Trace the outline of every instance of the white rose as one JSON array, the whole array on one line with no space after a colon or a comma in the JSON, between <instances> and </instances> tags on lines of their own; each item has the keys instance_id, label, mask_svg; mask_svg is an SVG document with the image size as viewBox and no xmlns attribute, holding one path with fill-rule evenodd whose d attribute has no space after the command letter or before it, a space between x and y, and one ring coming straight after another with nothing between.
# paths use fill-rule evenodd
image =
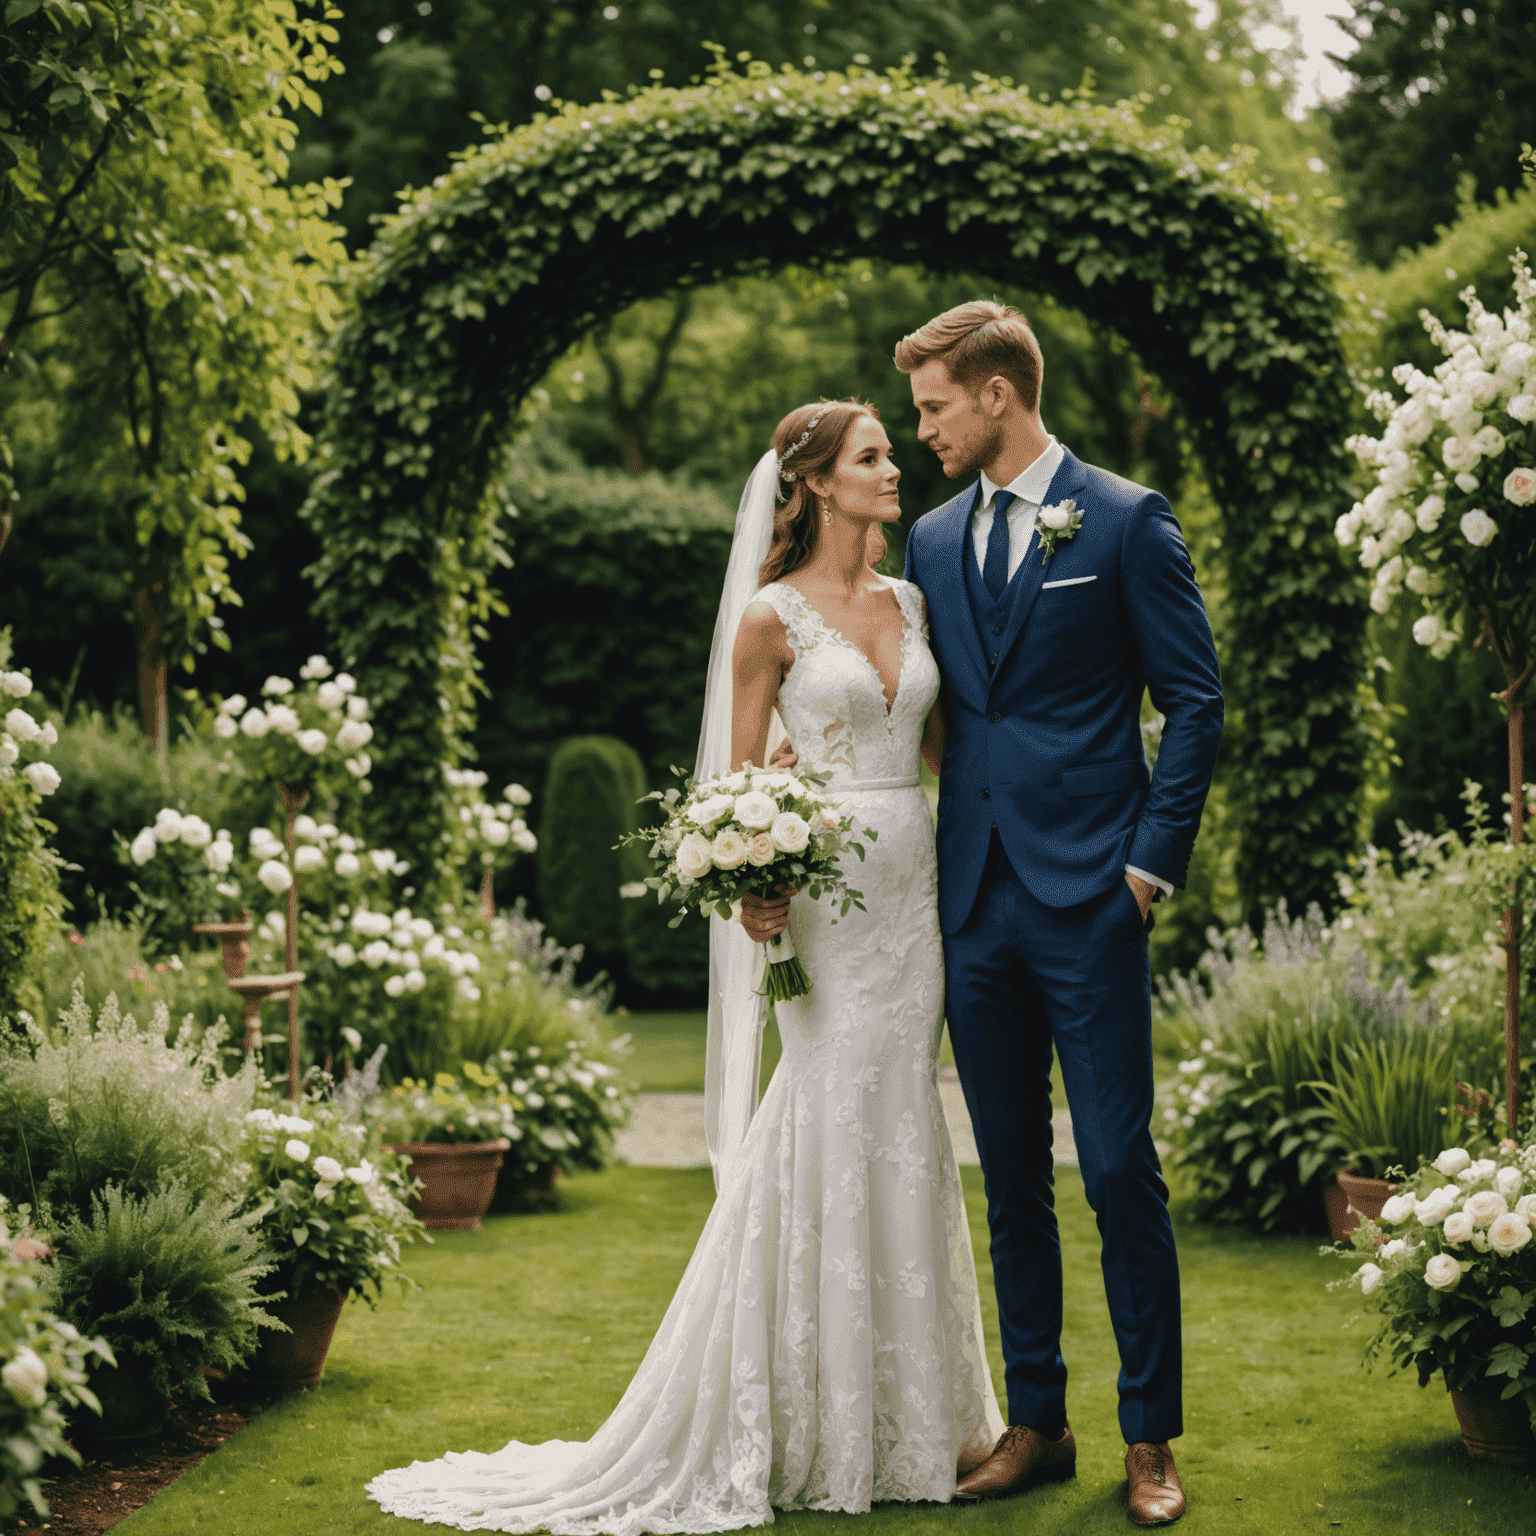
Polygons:
<instances>
[{"instance_id":1,"label":"white rose","mask_svg":"<svg viewBox=\"0 0 1536 1536\"><path fill-rule=\"evenodd\" d=\"M471 1002L478 1001L482 995L480 989L465 976L459 979L456 985L456 992L462 998Z\"/></svg>"},{"instance_id":2,"label":"white rose","mask_svg":"<svg viewBox=\"0 0 1536 1536\"><path fill-rule=\"evenodd\" d=\"M51 721L45 721L40 728L37 740L37 744L46 752L58 743L59 738L57 730Z\"/></svg>"},{"instance_id":3,"label":"white rose","mask_svg":"<svg viewBox=\"0 0 1536 1536\"><path fill-rule=\"evenodd\" d=\"M300 671L301 678L308 680L317 680L329 677L332 669L328 661L323 655L316 654L310 656Z\"/></svg>"},{"instance_id":4,"label":"white rose","mask_svg":"<svg viewBox=\"0 0 1536 1536\"><path fill-rule=\"evenodd\" d=\"M1442 1228L1443 1237L1447 1242L1458 1243L1468 1241L1473 1236L1474 1224L1470 1215L1465 1210L1450 1213L1445 1219Z\"/></svg>"},{"instance_id":5,"label":"white rose","mask_svg":"<svg viewBox=\"0 0 1536 1536\"><path fill-rule=\"evenodd\" d=\"M1480 478L1476 475L1468 471L1464 471L1455 475L1455 484L1463 493L1470 495L1478 489L1481 483Z\"/></svg>"},{"instance_id":6,"label":"white rose","mask_svg":"<svg viewBox=\"0 0 1536 1536\"><path fill-rule=\"evenodd\" d=\"M379 938L366 945L362 951L360 957L364 963L372 969L376 969L390 959L391 951L391 946L386 940Z\"/></svg>"},{"instance_id":7,"label":"white rose","mask_svg":"<svg viewBox=\"0 0 1536 1536\"><path fill-rule=\"evenodd\" d=\"M769 832L758 832L746 841L746 860L755 867L762 867L772 863L776 856L776 851Z\"/></svg>"},{"instance_id":8,"label":"white rose","mask_svg":"<svg viewBox=\"0 0 1536 1536\"><path fill-rule=\"evenodd\" d=\"M261 692L265 695L274 696L282 696L292 692L294 686L291 680L274 675L268 677L262 686Z\"/></svg>"},{"instance_id":9,"label":"white rose","mask_svg":"<svg viewBox=\"0 0 1536 1536\"><path fill-rule=\"evenodd\" d=\"M769 832L774 846L781 852L794 854L804 850L808 843L810 830L807 822L794 812L785 812L776 817Z\"/></svg>"},{"instance_id":10,"label":"white rose","mask_svg":"<svg viewBox=\"0 0 1536 1536\"><path fill-rule=\"evenodd\" d=\"M1512 398L1506 407L1508 415L1514 420L1524 423L1536 422L1536 394L1522 393Z\"/></svg>"},{"instance_id":11,"label":"white rose","mask_svg":"<svg viewBox=\"0 0 1536 1536\"><path fill-rule=\"evenodd\" d=\"M1536 500L1536 470L1522 467L1512 470L1506 477L1503 484L1503 493L1506 499L1516 505L1523 506L1529 505Z\"/></svg>"},{"instance_id":12,"label":"white rose","mask_svg":"<svg viewBox=\"0 0 1536 1536\"><path fill-rule=\"evenodd\" d=\"M341 1033L349 1048L353 1053L361 1050L363 1042L360 1032L351 1026L343 1026Z\"/></svg>"},{"instance_id":13,"label":"white rose","mask_svg":"<svg viewBox=\"0 0 1536 1536\"><path fill-rule=\"evenodd\" d=\"M293 876L288 867L275 859L269 859L261 864L257 871L257 877L260 883L273 894L282 894L292 886Z\"/></svg>"},{"instance_id":14,"label":"white rose","mask_svg":"<svg viewBox=\"0 0 1536 1536\"><path fill-rule=\"evenodd\" d=\"M6 735L0 735L0 768L9 767L19 758L19 747L7 733Z\"/></svg>"},{"instance_id":15,"label":"white rose","mask_svg":"<svg viewBox=\"0 0 1536 1536\"><path fill-rule=\"evenodd\" d=\"M1506 1212L1495 1218L1489 1226L1487 1235L1489 1247L1502 1256L1508 1256L1520 1251L1531 1239L1531 1226L1527 1218L1515 1212Z\"/></svg>"},{"instance_id":16,"label":"white rose","mask_svg":"<svg viewBox=\"0 0 1536 1536\"><path fill-rule=\"evenodd\" d=\"M324 853L320 848L310 845L297 848L294 857L294 870L299 873L308 873L324 867L326 862Z\"/></svg>"},{"instance_id":17,"label":"white rose","mask_svg":"<svg viewBox=\"0 0 1536 1536\"><path fill-rule=\"evenodd\" d=\"M373 1181L377 1173L369 1161L364 1160L360 1165L346 1169L346 1177L358 1185L365 1185Z\"/></svg>"},{"instance_id":18,"label":"white rose","mask_svg":"<svg viewBox=\"0 0 1536 1536\"><path fill-rule=\"evenodd\" d=\"M221 739L229 739L238 734L239 726L234 718L225 714L220 714L214 719L213 728L215 736Z\"/></svg>"},{"instance_id":19,"label":"white rose","mask_svg":"<svg viewBox=\"0 0 1536 1536\"><path fill-rule=\"evenodd\" d=\"M1430 1287L1443 1292L1454 1290L1459 1285L1461 1278L1461 1270L1458 1261L1453 1257L1444 1253L1435 1255L1429 1259L1426 1265L1424 1279Z\"/></svg>"},{"instance_id":20,"label":"white rose","mask_svg":"<svg viewBox=\"0 0 1536 1536\"><path fill-rule=\"evenodd\" d=\"M337 747L344 752L352 753L367 745L373 738L373 728L365 721L348 719L337 731L336 740Z\"/></svg>"},{"instance_id":21,"label":"white rose","mask_svg":"<svg viewBox=\"0 0 1536 1536\"><path fill-rule=\"evenodd\" d=\"M340 688L347 694L351 694L355 692L357 686L354 678L349 674L344 672L336 674L334 681L335 685Z\"/></svg>"},{"instance_id":22,"label":"white rose","mask_svg":"<svg viewBox=\"0 0 1536 1536\"><path fill-rule=\"evenodd\" d=\"M0 1371L0 1381L22 1407L35 1409L43 1407L46 1401L48 1376L46 1364L36 1352L23 1344Z\"/></svg>"},{"instance_id":23,"label":"white rose","mask_svg":"<svg viewBox=\"0 0 1536 1536\"><path fill-rule=\"evenodd\" d=\"M136 865L142 866L154 857L158 844L154 827L145 827L135 837L129 847L130 857Z\"/></svg>"},{"instance_id":24,"label":"white rose","mask_svg":"<svg viewBox=\"0 0 1536 1536\"><path fill-rule=\"evenodd\" d=\"M532 796L530 791L520 784L514 783L505 787L502 797L513 806L525 806L531 803Z\"/></svg>"},{"instance_id":25,"label":"white rose","mask_svg":"<svg viewBox=\"0 0 1536 1536\"><path fill-rule=\"evenodd\" d=\"M482 820L479 828L482 839L493 847L502 847L509 841L511 830L508 824L491 815Z\"/></svg>"},{"instance_id":26,"label":"white rose","mask_svg":"<svg viewBox=\"0 0 1536 1536\"><path fill-rule=\"evenodd\" d=\"M351 720L366 720L370 707L367 699L360 696L354 696L348 699L347 708L347 714Z\"/></svg>"},{"instance_id":27,"label":"white rose","mask_svg":"<svg viewBox=\"0 0 1536 1536\"><path fill-rule=\"evenodd\" d=\"M284 735L293 735L300 728L300 720L298 715L291 707L281 704L270 705L267 711L267 718L270 728Z\"/></svg>"},{"instance_id":28,"label":"white rose","mask_svg":"<svg viewBox=\"0 0 1536 1536\"><path fill-rule=\"evenodd\" d=\"M1421 1225L1428 1227L1435 1226L1456 1207L1460 1199L1459 1193L1454 1186L1446 1185L1434 1190L1420 1200L1416 1207L1416 1216Z\"/></svg>"},{"instance_id":29,"label":"white rose","mask_svg":"<svg viewBox=\"0 0 1536 1536\"><path fill-rule=\"evenodd\" d=\"M235 850L233 844L225 837L211 843L205 851L204 856L210 870L217 874L223 874L227 872L233 860Z\"/></svg>"},{"instance_id":30,"label":"white rose","mask_svg":"<svg viewBox=\"0 0 1536 1536\"><path fill-rule=\"evenodd\" d=\"M1465 1149L1458 1147L1443 1150L1435 1159L1433 1165L1438 1172L1449 1178L1455 1177L1470 1166L1472 1161L1470 1153Z\"/></svg>"},{"instance_id":31,"label":"white rose","mask_svg":"<svg viewBox=\"0 0 1536 1536\"><path fill-rule=\"evenodd\" d=\"M193 848L206 848L213 839L213 830L207 822L193 813L180 818L179 835L181 841L186 845Z\"/></svg>"},{"instance_id":32,"label":"white rose","mask_svg":"<svg viewBox=\"0 0 1536 1536\"><path fill-rule=\"evenodd\" d=\"M357 962L357 954L353 946L348 942L343 941L332 949L329 953L329 958L340 967L345 968Z\"/></svg>"},{"instance_id":33,"label":"white rose","mask_svg":"<svg viewBox=\"0 0 1536 1536\"><path fill-rule=\"evenodd\" d=\"M1515 1213L1525 1216L1529 1221L1536 1221L1536 1192L1522 1197L1516 1204L1514 1208Z\"/></svg>"},{"instance_id":34,"label":"white rose","mask_svg":"<svg viewBox=\"0 0 1536 1536\"><path fill-rule=\"evenodd\" d=\"M739 868L746 860L746 845L740 831L735 826L727 826L716 835L711 848L711 861L717 867L727 870Z\"/></svg>"},{"instance_id":35,"label":"white rose","mask_svg":"<svg viewBox=\"0 0 1536 1536\"><path fill-rule=\"evenodd\" d=\"M1047 507L1041 509L1038 515L1041 525L1047 529L1054 531L1060 531L1068 526L1070 519L1070 513L1063 507Z\"/></svg>"},{"instance_id":36,"label":"white rose","mask_svg":"<svg viewBox=\"0 0 1536 1536\"><path fill-rule=\"evenodd\" d=\"M741 827L752 832L762 831L770 827L778 812L776 804L768 795L757 790L753 790L738 797L735 802L734 817Z\"/></svg>"},{"instance_id":37,"label":"white rose","mask_svg":"<svg viewBox=\"0 0 1536 1536\"><path fill-rule=\"evenodd\" d=\"M328 743L325 733L318 729L308 729L298 732L295 738L297 745L303 750L311 755L318 755L325 750Z\"/></svg>"},{"instance_id":38,"label":"white rose","mask_svg":"<svg viewBox=\"0 0 1536 1536\"><path fill-rule=\"evenodd\" d=\"M679 870L686 876L694 880L700 879L712 865L711 841L700 832L690 832L680 843L675 857Z\"/></svg>"},{"instance_id":39,"label":"white rose","mask_svg":"<svg viewBox=\"0 0 1536 1536\"><path fill-rule=\"evenodd\" d=\"M345 707L346 693L332 680L322 683L317 691L317 701L321 708L329 712L338 711Z\"/></svg>"},{"instance_id":40,"label":"white rose","mask_svg":"<svg viewBox=\"0 0 1536 1536\"><path fill-rule=\"evenodd\" d=\"M1486 1227L1495 1219L1508 1211L1508 1205L1504 1196L1494 1191L1483 1191L1471 1195L1467 1198L1464 1209L1475 1226Z\"/></svg>"},{"instance_id":41,"label":"white rose","mask_svg":"<svg viewBox=\"0 0 1536 1536\"><path fill-rule=\"evenodd\" d=\"M1367 1262L1357 1272L1357 1277L1363 1294L1370 1295L1380 1286L1384 1277L1384 1272L1377 1264Z\"/></svg>"},{"instance_id":42,"label":"white rose","mask_svg":"<svg viewBox=\"0 0 1536 1536\"><path fill-rule=\"evenodd\" d=\"M1504 436L1493 426L1485 425L1475 433L1472 440L1474 445L1483 456L1496 457L1504 451L1506 444Z\"/></svg>"},{"instance_id":43,"label":"white rose","mask_svg":"<svg viewBox=\"0 0 1536 1536\"><path fill-rule=\"evenodd\" d=\"M423 972L418 968L409 970L404 974L403 981L407 991L420 991L426 986L426 979Z\"/></svg>"},{"instance_id":44,"label":"white rose","mask_svg":"<svg viewBox=\"0 0 1536 1536\"><path fill-rule=\"evenodd\" d=\"M361 862L354 853L345 852L338 855L333 866L336 874L343 878L350 879L356 877L361 871Z\"/></svg>"},{"instance_id":45,"label":"white rose","mask_svg":"<svg viewBox=\"0 0 1536 1536\"><path fill-rule=\"evenodd\" d=\"M313 1167L315 1172L321 1181L329 1183L340 1182L345 1176L345 1171L340 1162L331 1157L322 1155L314 1159Z\"/></svg>"},{"instance_id":46,"label":"white rose","mask_svg":"<svg viewBox=\"0 0 1536 1536\"><path fill-rule=\"evenodd\" d=\"M1402 1221L1412 1214L1416 1203L1412 1195L1397 1194L1389 1197L1384 1204L1380 1216L1380 1220L1390 1225L1394 1225Z\"/></svg>"},{"instance_id":47,"label":"white rose","mask_svg":"<svg viewBox=\"0 0 1536 1536\"><path fill-rule=\"evenodd\" d=\"M1432 494L1422 501L1416 511L1416 522L1419 529L1425 532L1434 531L1443 515L1445 508L1444 497Z\"/></svg>"},{"instance_id":48,"label":"white rose","mask_svg":"<svg viewBox=\"0 0 1536 1536\"><path fill-rule=\"evenodd\" d=\"M22 673L13 671L0 675L0 686L6 694L18 698L26 698L33 692L33 685L30 679Z\"/></svg>"},{"instance_id":49,"label":"white rose","mask_svg":"<svg viewBox=\"0 0 1536 1536\"><path fill-rule=\"evenodd\" d=\"M310 1154L310 1146L306 1143L293 1137L285 1143L284 1152L288 1157L297 1162L303 1162L307 1160Z\"/></svg>"},{"instance_id":50,"label":"white rose","mask_svg":"<svg viewBox=\"0 0 1536 1536\"><path fill-rule=\"evenodd\" d=\"M390 873L395 862L395 855L392 849L378 849L370 852L369 857L375 868L381 874Z\"/></svg>"},{"instance_id":51,"label":"white rose","mask_svg":"<svg viewBox=\"0 0 1536 1536\"><path fill-rule=\"evenodd\" d=\"M690 806L687 813L689 820L702 827L709 826L718 821L733 810L735 802L734 796L723 794L716 794L707 797Z\"/></svg>"},{"instance_id":52,"label":"white rose","mask_svg":"<svg viewBox=\"0 0 1536 1536\"><path fill-rule=\"evenodd\" d=\"M1415 642L1422 646L1432 646L1441 638L1442 630L1441 622L1438 616L1429 613L1416 620L1412 629L1412 635Z\"/></svg>"},{"instance_id":53,"label":"white rose","mask_svg":"<svg viewBox=\"0 0 1536 1536\"><path fill-rule=\"evenodd\" d=\"M384 989L387 995L393 998L401 996L405 990L404 978L400 975L391 975L384 983Z\"/></svg>"},{"instance_id":54,"label":"white rose","mask_svg":"<svg viewBox=\"0 0 1536 1536\"><path fill-rule=\"evenodd\" d=\"M224 700L219 706L220 714L235 717L243 713L247 706L247 700L245 696L237 693Z\"/></svg>"},{"instance_id":55,"label":"white rose","mask_svg":"<svg viewBox=\"0 0 1536 1536\"><path fill-rule=\"evenodd\" d=\"M1492 1158L1479 1158L1458 1176L1458 1181L1465 1186L1493 1178L1498 1166Z\"/></svg>"},{"instance_id":56,"label":"white rose","mask_svg":"<svg viewBox=\"0 0 1536 1536\"><path fill-rule=\"evenodd\" d=\"M1467 471L1474 467L1481 456L1473 441L1469 438L1454 436L1446 438L1442 448L1442 455L1445 467L1454 473Z\"/></svg>"},{"instance_id":57,"label":"white rose","mask_svg":"<svg viewBox=\"0 0 1536 1536\"><path fill-rule=\"evenodd\" d=\"M40 728L34 719L26 711L19 708L12 708L6 715L4 721L5 730L20 743L34 743L40 734Z\"/></svg>"},{"instance_id":58,"label":"white rose","mask_svg":"<svg viewBox=\"0 0 1536 1536\"><path fill-rule=\"evenodd\" d=\"M157 814L154 825L155 836L160 843L173 843L181 837L184 821L182 815L172 808L166 807Z\"/></svg>"},{"instance_id":59,"label":"white rose","mask_svg":"<svg viewBox=\"0 0 1536 1536\"><path fill-rule=\"evenodd\" d=\"M265 736L270 728L270 723L265 712L259 708L253 708L241 718L239 729L250 739L259 739Z\"/></svg>"},{"instance_id":60,"label":"white rose","mask_svg":"<svg viewBox=\"0 0 1536 1536\"><path fill-rule=\"evenodd\" d=\"M1356 512L1352 511L1341 515L1336 521L1335 528L1335 536L1340 545L1347 547L1352 544L1359 530L1360 518Z\"/></svg>"},{"instance_id":61,"label":"white rose","mask_svg":"<svg viewBox=\"0 0 1536 1536\"><path fill-rule=\"evenodd\" d=\"M1498 527L1494 520L1482 509L1476 509L1463 515L1460 521L1460 530L1467 541L1478 547L1487 547L1498 532Z\"/></svg>"},{"instance_id":62,"label":"white rose","mask_svg":"<svg viewBox=\"0 0 1536 1536\"><path fill-rule=\"evenodd\" d=\"M37 793L45 796L53 794L60 786L62 781L59 773L49 764L35 761L22 771L23 776Z\"/></svg>"},{"instance_id":63,"label":"white rose","mask_svg":"<svg viewBox=\"0 0 1536 1536\"><path fill-rule=\"evenodd\" d=\"M1508 1201L1515 1201L1523 1185L1523 1175L1520 1169L1513 1167L1503 1167L1494 1176L1494 1188Z\"/></svg>"}]
</instances>

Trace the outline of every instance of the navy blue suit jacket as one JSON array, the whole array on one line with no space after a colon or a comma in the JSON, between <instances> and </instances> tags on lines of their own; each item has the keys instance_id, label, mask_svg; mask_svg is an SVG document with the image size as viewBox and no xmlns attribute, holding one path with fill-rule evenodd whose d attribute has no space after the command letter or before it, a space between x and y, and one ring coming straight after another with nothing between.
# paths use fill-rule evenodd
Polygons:
<instances>
[{"instance_id":1,"label":"navy blue suit jacket","mask_svg":"<svg viewBox=\"0 0 1536 1536\"><path fill-rule=\"evenodd\" d=\"M975 903L994 823L1016 873L1036 898L1053 908L1081 904L1110 888L1130 864L1182 887L1216 760L1224 709L1211 627L1179 526L1163 496L1075 459L1068 451L1052 481L1045 505L1073 498L1083 515L1081 529L1043 564L1037 532L1010 586L1002 635L984 640L967 592L964 561L975 561L971 521L980 496L980 481L914 524L907 545L906 574L925 594L947 731L938 805L939 907L944 933L959 931ZM1154 776L1145 766L1139 716L1144 687L1166 719Z\"/></svg>"}]
</instances>

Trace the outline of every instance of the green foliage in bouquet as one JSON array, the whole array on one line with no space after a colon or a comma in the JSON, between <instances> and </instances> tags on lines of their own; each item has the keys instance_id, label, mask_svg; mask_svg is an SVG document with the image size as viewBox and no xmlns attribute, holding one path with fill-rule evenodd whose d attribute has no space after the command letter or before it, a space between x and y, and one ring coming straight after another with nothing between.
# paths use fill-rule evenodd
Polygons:
<instances>
[{"instance_id":1,"label":"green foliage in bouquet","mask_svg":"<svg viewBox=\"0 0 1536 1536\"><path fill-rule=\"evenodd\" d=\"M144 1366L153 1389L168 1396L179 1389L207 1399L210 1395L200 1365L232 1370L256 1347L258 1326L280 1327L259 1305L258 1283L274 1266L263 1250L256 1213L242 1211L240 1194L198 1195L175 1178L146 1195L126 1194L114 1184L91 1194L89 1220L76 1215L60 1228L50 1284L59 1315L83 1333L99 1333L110 1344L120 1367L132 1360Z\"/></svg>"},{"instance_id":2,"label":"green foliage in bouquet","mask_svg":"<svg viewBox=\"0 0 1536 1536\"><path fill-rule=\"evenodd\" d=\"M243 1142L244 1210L271 1263L261 1290L295 1297L313 1289L334 1287L375 1304L390 1279L409 1290L415 1287L399 1267L401 1246L426 1235L406 1203L414 1185L398 1156L380 1146L376 1127L351 1116L352 1102L310 1097L294 1107L289 1101L257 1107L247 1115Z\"/></svg>"},{"instance_id":3,"label":"green foliage in bouquet","mask_svg":"<svg viewBox=\"0 0 1536 1536\"><path fill-rule=\"evenodd\" d=\"M80 1465L80 1455L66 1439L67 1410L82 1407L99 1412L99 1404L86 1379L91 1361L116 1362L104 1338L87 1339L48 1310L38 1264L8 1257L14 1234L5 1218L5 1201L0 1197L0 1521L14 1518L26 1504L43 1520L49 1515L38 1474L47 1459L60 1457Z\"/></svg>"},{"instance_id":4,"label":"green foliage in bouquet","mask_svg":"<svg viewBox=\"0 0 1536 1536\"><path fill-rule=\"evenodd\" d=\"M1398 1168L1399 1193L1388 1201L1379 1220L1362 1222L1346 1244L1322 1252L1360 1262L1349 1282L1359 1286L1377 1326L1366 1348L1367 1364L1386 1358L1394 1367L1415 1370L1422 1387L1439 1372L1450 1390L1495 1389L1505 1399L1521 1397L1536 1429L1536 1245L1531 1244L1536 1198L1536 1143L1521 1149L1514 1140L1504 1140L1474 1160L1468 1148L1452 1147L1408 1174Z\"/></svg>"},{"instance_id":5,"label":"green foliage in bouquet","mask_svg":"<svg viewBox=\"0 0 1536 1536\"><path fill-rule=\"evenodd\" d=\"M255 1070L248 1063L232 1076L221 1070L223 1038L211 1031L194 1045L189 1024L167 1042L171 1022L165 1004L157 1004L150 1027L143 1031L110 995L95 1018L78 984L69 1009L51 1033L31 1024L24 1035L0 1038L0 1193L17 1202L48 1203L61 1214L88 1215L93 1195L112 1183L129 1196L147 1195L173 1177L193 1199L230 1187L244 1118L256 1088Z\"/></svg>"}]
</instances>

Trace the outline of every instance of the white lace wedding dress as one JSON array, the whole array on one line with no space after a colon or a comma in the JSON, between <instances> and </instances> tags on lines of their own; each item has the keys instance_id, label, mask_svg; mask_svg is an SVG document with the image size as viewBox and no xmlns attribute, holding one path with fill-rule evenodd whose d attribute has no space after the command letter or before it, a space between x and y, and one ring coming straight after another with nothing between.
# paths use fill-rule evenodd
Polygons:
<instances>
[{"instance_id":1,"label":"white lace wedding dress","mask_svg":"<svg viewBox=\"0 0 1536 1536\"><path fill-rule=\"evenodd\" d=\"M976 1278L960 1183L936 1083L943 982L931 822L917 775L919 738L939 685L915 586L893 584L904 622L901 679L889 713L875 667L786 583L761 590L784 622L796 660L780 690L779 709L801 764L830 770L847 806L880 835L852 880L868 907L834 923L831 904L795 898L791 927L814 990L776 1009L784 1054L734 1161L661 1327L617 1409L588 1442L511 1443L495 1453L465 1452L383 1473L367 1489L386 1512L466 1530L569 1533L716 1532L771 1523L772 1507L866 1512L875 1500L950 1500L958 1471L987 1456L1003 1429L984 1349Z\"/></svg>"}]
</instances>

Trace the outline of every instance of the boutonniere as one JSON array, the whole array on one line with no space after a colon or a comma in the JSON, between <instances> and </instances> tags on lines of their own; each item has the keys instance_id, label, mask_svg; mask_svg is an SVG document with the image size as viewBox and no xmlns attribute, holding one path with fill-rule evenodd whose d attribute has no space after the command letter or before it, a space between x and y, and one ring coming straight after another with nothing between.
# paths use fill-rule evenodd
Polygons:
<instances>
[{"instance_id":1,"label":"boutonniere","mask_svg":"<svg viewBox=\"0 0 1536 1536\"><path fill-rule=\"evenodd\" d=\"M1070 498L1057 505L1042 507L1037 515L1038 533L1042 555L1041 565L1045 565L1060 543L1073 539L1082 525L1083 513L1077 509L1075 500Z\"/></svg>"}]
</instances>

